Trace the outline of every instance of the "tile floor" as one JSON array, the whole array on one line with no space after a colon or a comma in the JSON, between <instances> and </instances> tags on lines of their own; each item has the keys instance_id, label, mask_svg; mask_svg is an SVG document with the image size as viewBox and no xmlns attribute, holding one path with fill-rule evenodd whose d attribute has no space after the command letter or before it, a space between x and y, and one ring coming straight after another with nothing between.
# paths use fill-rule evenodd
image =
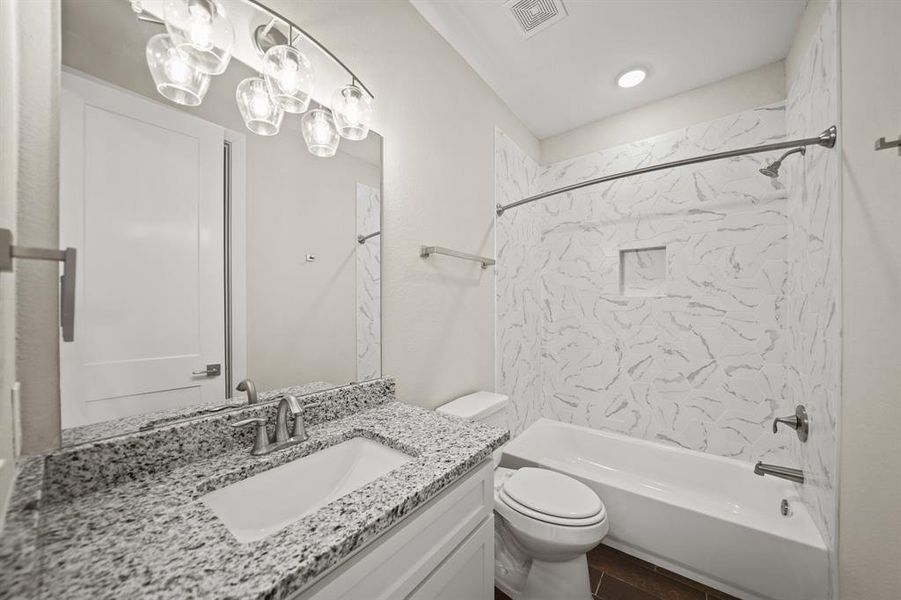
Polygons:
<instances>
[{"instance_id":1,"label":"tile floor","mask_svg":"<svg viewBox=\"0 0 901 600\"><path fill-rule=\"evenodd\" d=\"M739 600L734 597L637 558L631 556L602 544L588 553L591 591L597 600ZM509 600L505 594L496 589L495 600Z\"/></svg>"}]
</instances>

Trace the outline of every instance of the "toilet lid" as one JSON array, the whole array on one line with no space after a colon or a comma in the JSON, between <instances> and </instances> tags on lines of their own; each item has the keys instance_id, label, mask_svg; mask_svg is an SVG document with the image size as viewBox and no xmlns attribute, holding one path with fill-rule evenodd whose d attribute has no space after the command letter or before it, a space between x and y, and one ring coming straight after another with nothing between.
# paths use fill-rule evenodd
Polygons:
<instances>
[{"instance_id":1,"label":"toilet lid","mask_svg":"<svg viewBox=\"0 0 901 600\"><path fill-rule=\"evenodd\" d=\"M503 483L503 493L518 504L538 513L563 519L586 519L596 516L603 511L603 505L599 497L589 487L570 477L556 472L538 468L525 467L518 470Z\"/></svg>"},{"instance_id":2,"label":"toilet lid","mask_svg":"<svg viewBox=\"0 0 901 600\"><path fill-rule=\"evenodd\" d=\"M604 508L597 514L588 518L576 519L558 517L552 516L538 512L518 503L502 490L496 497L498 502L518 513L535 520L550 524L561 525L568 527L589 527L603 522L606 518L606 513Z\"/></svg>"}]
</instances>

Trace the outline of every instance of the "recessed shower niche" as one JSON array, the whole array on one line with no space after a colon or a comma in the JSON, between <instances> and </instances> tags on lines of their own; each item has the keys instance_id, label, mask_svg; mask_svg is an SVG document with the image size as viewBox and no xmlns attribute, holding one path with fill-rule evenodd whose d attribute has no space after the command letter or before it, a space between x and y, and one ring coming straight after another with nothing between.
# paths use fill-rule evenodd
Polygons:
<instances>
[{"instance_id":1,"label":"recessed shower niche","mask_svg":"<svg viewBox=\"0 0 901 600\"><path fill-rule=\"evenodd\" d=\"M656 297L665 295L666 271L666 246L640 248L620 250L619 254L620 272L620 291L623 296L631 296Z\"/></svg>"}]
</instances>

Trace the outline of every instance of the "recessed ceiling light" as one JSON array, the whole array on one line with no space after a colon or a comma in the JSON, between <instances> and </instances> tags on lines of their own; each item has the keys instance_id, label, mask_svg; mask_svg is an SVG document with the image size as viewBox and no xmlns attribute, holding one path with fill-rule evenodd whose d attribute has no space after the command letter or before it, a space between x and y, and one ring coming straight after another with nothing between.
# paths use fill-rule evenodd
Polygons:
<instances>
[{"instance_id":1,"label":"recessed ceiling light","mask_svg":"<svg viewBox=\"0 0 901 600\"><path fill-rule=\"evenodd\" d=\"M630 88L636 86L646 79L647 72L644 68L636 68L635 69L631 69L624 72L618 76L617 81L618 86L622 88Z\"/></svg>"}]
</instances>

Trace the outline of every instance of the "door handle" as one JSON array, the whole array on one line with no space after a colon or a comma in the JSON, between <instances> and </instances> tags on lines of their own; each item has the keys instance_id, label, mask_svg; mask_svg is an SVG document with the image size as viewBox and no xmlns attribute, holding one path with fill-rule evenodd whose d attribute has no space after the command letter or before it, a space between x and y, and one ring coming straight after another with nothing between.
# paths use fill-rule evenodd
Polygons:
<instances>
[{"instance_id":1,"label":"door handle","mask_svg":"<svg viewBox=\"0 0 901 600\"><path fill-rule=\"evenodd\" d=\"M201 375L209 377L213 377L221 375L221 364L216 363L214 364L207 364L205 369L197 371L193 371L191 375Z\"/></svg>"}]
</instances>

